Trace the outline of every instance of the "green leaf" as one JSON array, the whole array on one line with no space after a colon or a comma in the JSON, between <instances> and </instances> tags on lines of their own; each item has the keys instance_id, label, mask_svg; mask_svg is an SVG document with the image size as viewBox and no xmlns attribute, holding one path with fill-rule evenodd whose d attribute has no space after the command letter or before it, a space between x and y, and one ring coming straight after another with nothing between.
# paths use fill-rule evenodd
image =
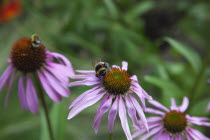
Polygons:
<instances>
[{"instance_id":1,"label":"green leaf","mask_svg":"<svg viewBox=\"0 0 210 140\"><path fill-rule=\"evenodd\" d=\"M118 15L119 15L118 12L117 8L116 7L112 0L104 0L104 3L108 10L108 11L110 14L112 18L117 19Z\"/></svg>"},{"instance_id":2,"label":"green leaf","mask_svg":"<svg viewBox=\"0 0 210 140\"><path fill-rule=\"evenodd\" d=\"M171 97L176 97L183 96L181 89L175 84L168 80L161 79L157 77L151 76L145 76L144 78L146 82L147 82L156 86L160 88L164 91L165 94L170 94Z\"/></svg>"},{"instance_id":3,"label":"green leaf","mask_svg":"<svg viewBox=\"0 0 210 140\"><path fill-rule=\"evenodd\" d=\"M175 49L187 59L193 68L195 72L198 72L201 67L201 59L197 53L189 47L186 45L180 42L168 37L166 37L165 40Z\"/></svg>"},{"instance_id":4,"label":"green leaf","mask_svg":"<svg viewBox=\"0 0 210 140\"><path fill-rule=\"evenodd\" d=\"M136 5L134 5L134 7L129 10L125 15L126 18L130 19L141 16L143 14L147 11L154 7L154 2L150 1L142 1L144 2L140 2Z\"/></svg>"}]
</instances>

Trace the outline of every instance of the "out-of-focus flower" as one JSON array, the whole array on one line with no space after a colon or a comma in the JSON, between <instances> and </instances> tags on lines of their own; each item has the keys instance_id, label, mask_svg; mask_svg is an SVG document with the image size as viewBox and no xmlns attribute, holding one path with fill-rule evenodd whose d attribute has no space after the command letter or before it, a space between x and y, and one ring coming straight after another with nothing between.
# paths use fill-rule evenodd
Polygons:
<instances>
[{"instance_id":1,"label":"out-of-focus flower","mask_svg":"<svg viewBox=\"0 0 210 140\"><path fill-rule=\"evenodd\" d=\"M5 23L17 16L21 13L21 1L19 0L2 0L4 1L0 2L0 23Z\"/></svg>"},{"instance_id":2,"label":"out-of-focus flower","mask_svg":"<svg viewBox=\"0 0 210 140\"><path fill-rule=\"evenodd\" d=\"M130 76L127 70L128 63L124 61L122 63L122 68L118 66L114 65L106 71L106 68L102 66L99 70L97 65L95 69L100 71L82 70L76 71L83 74L79 75L76 75L71 78L76 79L81 79L83 80L72 82L70 83L70 87L83 85L90 86L95 86L88 90L75 99L72 103L70 107L71 110L69 114L68 119L72 118L86 108L94 104L101 99L102 99L97 111L96 115L94 119L93 127L96 134L100 127L101 120L103 115L109 110L108 119L108 129L111 134L114 128L114 124L117 113L118 113L120 118L122 127L128 140L132 139L127 119L127 112L132 121L133 125L138 125L138 118L140 118L146 130L148 129L147 121L143 111L142 107L145 108L145 99L152 99L144 90L139 84L136 75ZM135 98L134 99L133 93L137 95L141 101L142 108Z\"/></svg>"},{"instance_id":3,"label":"out-of-focus flower","mask_svg":"<svg viewBox=\"0 0 210 140\"><path fill-rule=\"evenodd\" d=\"M133 136L134 138L141 135L142 136L138 139L141 140L146 140L151 137L152 137L153 140L186 140L184 139L191 140L210 140L199 131L193 128L194 125L206 126L210 126L210 122L207 122L209 119L205 117L193 117L189 115L184 113L187 108L188 108L189 102L188 98L184 97L181 107L176 105L176 102L172 97L171 102L171 109L168 109L158 102L153 100L149 101L153 106L157 108L157 109L150 108L146 108L146 112L153 114L158 115L158 116L148 118L148 123L150 131L150 132L147 133L145 128L141 124L140 127L135 127ZM140 120L140 124L142 123Z\"/></svg>"},{"instance_id":4,"label":"out-of-focus flower","mask_svg":"<svg viewBox=\"0 0 210 140\"><path fill-rule=\"evenodd\" d=\"M36 91L31 77L38 77L39 81L40 81L43 88L50 98L55 102L61 102L62 96L67 97L69 96L70 92L68 88L68 84L69 82L68 77L74 75L73 67L68 59L62 55L54 52L47 51L37 35L32 35L32 38L23 38L18 40L13 46L11 50L10 58L8 60L9 65L2 75L0 79L0 92L5 83L8 87L5 103L7 104L10 93L15 76L18 75L19 80L18 81L18 94L21 106L25 110L29 109L33 113L38 112L38 99ZM26 81L26 86L25 84Z\"/></svg>"}]
</instances>

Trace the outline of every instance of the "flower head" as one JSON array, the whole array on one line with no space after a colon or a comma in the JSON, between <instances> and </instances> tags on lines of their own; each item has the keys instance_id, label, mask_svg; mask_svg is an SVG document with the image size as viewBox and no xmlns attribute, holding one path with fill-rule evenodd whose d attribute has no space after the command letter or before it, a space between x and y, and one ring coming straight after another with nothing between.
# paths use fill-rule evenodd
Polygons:
<instances>
[{"instance_id":1,"label":"flower head","mask_svg":"<svg viewBox=\"0 0 210 140\"><path fill-rule=\"evenodd\" d=\"M165 139L170 140L186 140L184 139L191 140L193 139L198 140L210 140L200 132L192 127L194 126L192 125L210 126L210 122L207 122L209 118L203 117L193 117L185 113L185 111L188 107L189 101L187 97L184 97L181 107L176 105L176 102L172 97L171 102L171 109L168 109L158 102L153 100L149 101L153 106L157 108L157 109L150 108L146 108L146 112L157 115L159 116L154 117L149 117L148 119L148 123L150 131L150 132L147 133L143 126L141 120L140 123L140 127L135 127L133 136L134 138L140 135L142 135L139 140L145 140L149 138L150 137L155 140L161 140Z\"/></svg>"},{"instance_id":2,"label":"flower head","mask_svg":"<svg viewBox=\"0 0 210 140\"><path fill-rule=\"evenodd\" d=\"M7 22L21 13L21 1L19 0L8 0L10 1L6 0L7 1L3 0L4 1L0 2L1 6L0 4L0 23L5 23Z\"/></svg>"},{"instance_id":3,"label":"flower head","mask_svg":"<svg viewBox=\"0 0 210 140\"><path fill-rule=\"evenodd\" d=\"M83 74L79 75L75 75L71 78L76 79L82 79L79 81L71 82L69 86L79 86L83 85L90 86L95 86L88 90L75 99L72 103L70 107L71 110L69 114L68 119L72 118L86 108L94 104L101 99L102 99L97 111L96 115L94 119L93 127L96 133L98 132L100 125L102 117L109 110L108 119L108 130L112 133L114 128L114 124L117 113L119 113L120 120L127 139L131 140L132 139L130 131L128 124L126 113L127 112L132 121L133 125L138 125L137 119L140 117L144 125L145 129L149 130L148 129L146 118L142 110L145 109L145 99L151 99L151 97L143 90L139 84L136 75L131 76L127 70L128 63L124 61L122 63L122 69L118 66L113 66L107 70L105 70L105 66L102 66L106 63L102 63L101 70L105 71L103 72L99 70L102 76L96 75L96 71L80 70L76 71ZM136 95L141 99L142 108L134 97L132 93L138 94ZM96 69L98 70L98 66Z\"/></svg>"},{"instance_id":4,"label":"flower head","mask_svg":"<svg viewBox=\"0 0 210 140\"><path fill-rule=\"evenodd\" d=\"M0 91L5 84L9 85L6 97L5 103L7 103L15 76L19 73L18 88L18 94L21 106L25 110L29 109L33 113L38 112L38 99L36 91L31 77L37 76L43 88L48 95L52 100L56 102L61 102L62 96L67 97L69 96L70 92L67 86L69 82L68 77L74 75L73 67L67 58L60 54L54 52L50 52L46 50L44 45L41 41L37 35L32 35L32 38L23 38L18 40L13 46L11 50L10 58L8 60L9 65L2 75L0 79ZM26 86L25 84L26 81Z\"/></svg>"}]
</instances>

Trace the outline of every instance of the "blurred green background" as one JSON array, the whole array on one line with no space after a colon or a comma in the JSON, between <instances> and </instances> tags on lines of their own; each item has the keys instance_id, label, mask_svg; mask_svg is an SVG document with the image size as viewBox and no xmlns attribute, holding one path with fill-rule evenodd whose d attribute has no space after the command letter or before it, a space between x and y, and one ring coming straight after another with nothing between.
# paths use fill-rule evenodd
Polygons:
<instances>
[{"instance_id":1,"label":"blurred green background","mask_svg":"<svg viewBox=\"0 0 210 140\"><path fill-rule=\"evenodd\" d=\"M14 42L23 37L29 37L35 33L39 35L48 50L58 52L64 55L72 62L74 69L89 70L94 69L93 63L99 58L111 64L120 65L123 60L129 62L129 72L138 76L139 81L143 88L155 99L169 107L171 97L175 97L180 104L183 96L191 97L189 114L199 116L209 116L210 113L206 111L207 102L210 101L209 90L210 85L206 82L210 75L209 62L206 56L210 56L210 42L209 38L210 34L210 1L204 0L197 1L195 0L58 0L26 0L22 2L22 13L18 16L5 23L0 23L0 54L1 58L0 69L1 74L7 66L6 60L9 57L10 49ZM69 112L68 107L75 98L90 87L72 87L70 98L64 98L61 103L53 103L48 98L48 103L51 113L51 119L56 139L61 140L107 140L109 135L107 128L107 114L104 115L99 132L96 136L92 127L94 116L99 103L86 109L81 113L71 120L66 119ZM6 92L6 87L4 87L0 94L0 140L15 140L19 139L24 140L48 140L45 124L42 113L34 115L32 113L23 111L20 106L17 94L17 82L14 83L8 106L4 107L4 100ZM126 138L123 131L118 117L116 118L113 140L125 140ZM210 130L209 128L197 128L207 135Z\"/></svg>"}]
</instances>

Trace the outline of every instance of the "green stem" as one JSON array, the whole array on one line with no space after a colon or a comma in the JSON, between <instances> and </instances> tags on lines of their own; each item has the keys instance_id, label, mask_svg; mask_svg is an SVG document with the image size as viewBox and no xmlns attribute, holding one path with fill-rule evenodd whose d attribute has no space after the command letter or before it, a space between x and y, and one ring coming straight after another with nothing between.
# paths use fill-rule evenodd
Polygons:
<instances>
[{"instance_id":1,"label":"green stem","mask_svg":"<svg viewBox=\"0 0 210 140\"><path fill-rule=\"evenodd\" d=\"M114 133L110 133L109 136L109 140L112 140L113 134Z\"/></svg>"},{"instance_id":2,"label":"green stem","mask_svg":"<svg viewBox=\"0 0 210 140\"><path fill-rule=\"evenodd\" d=\"M47 106L46 101L44 97L44 93L38 78L36 75L34 75L36 79L37 89L38 87L38 92L41 102L42 106L44 110L44 115L46 119L47 123L48 130L49 134L50 140L54 140L52 128L52 126L50 122L49 112Z\"/></svg>"},{"instance_id":3,"label":"green stem","mask_svg":"<svg viewBox=\"0 0 210 140\"><path fill-rule=\"evenodd\" d=\"M197 92L198 87L203 75L204 74L206 69L208 66L208 64L210 60L210 47L209 47L206 55L204 59L203 60L202 66L200 70L197 75L196 74L195 80L192 85L192 87L189 91L189 99L192 105L193 105L195 96ZM189 111L191 107L189 105L188 111Z\"/></svg>"}]
</instances>

